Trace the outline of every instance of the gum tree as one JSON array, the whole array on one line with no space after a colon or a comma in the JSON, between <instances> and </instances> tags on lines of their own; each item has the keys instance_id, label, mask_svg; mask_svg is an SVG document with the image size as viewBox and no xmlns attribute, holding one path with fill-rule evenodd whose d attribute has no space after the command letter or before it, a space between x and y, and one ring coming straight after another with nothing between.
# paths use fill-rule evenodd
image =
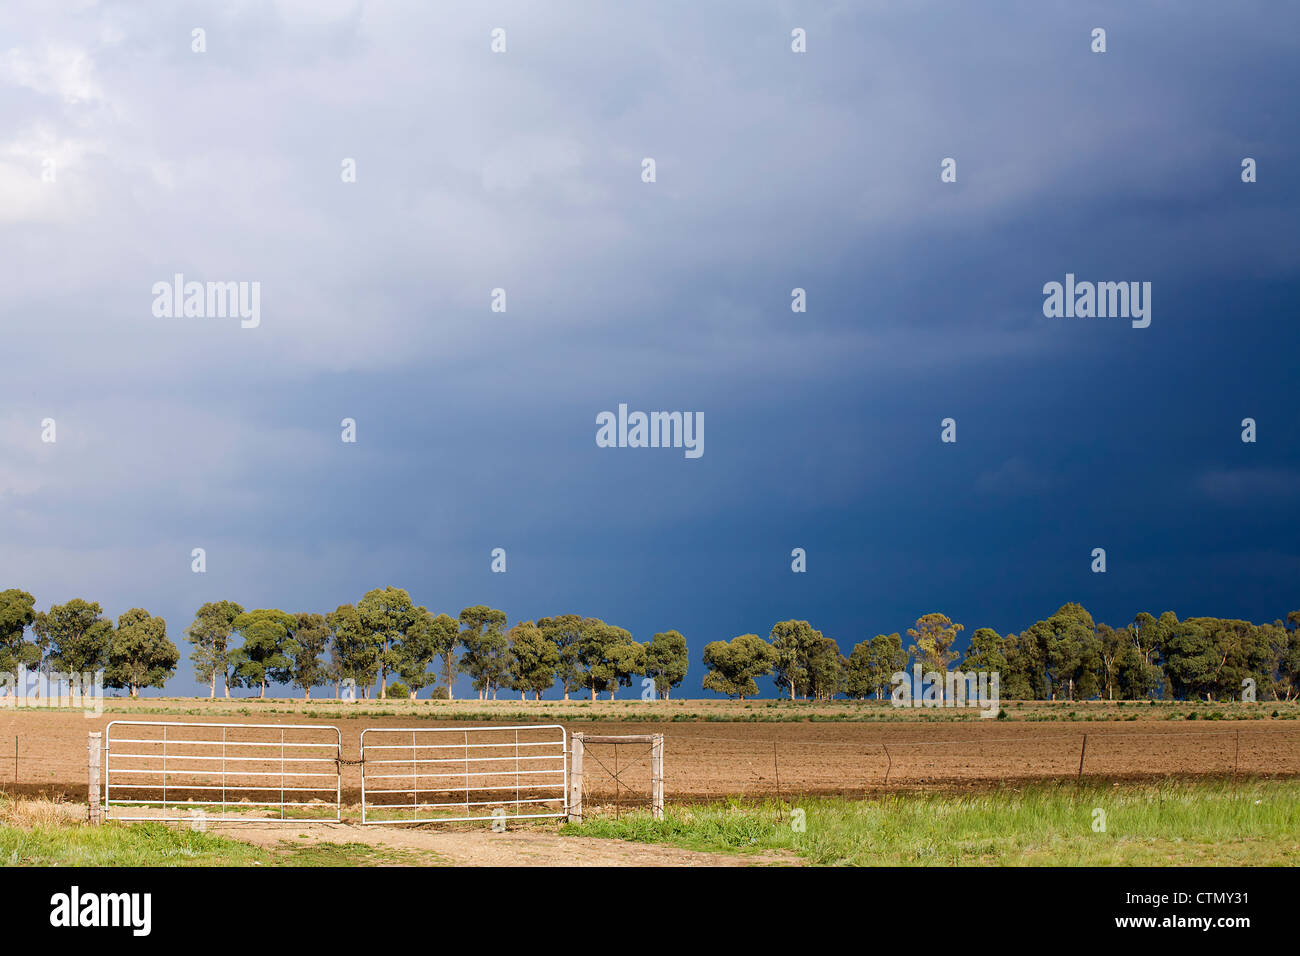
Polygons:
<instances>
[{"instance_id":1,"label":"gum tree","mask_svg":"<svg viewBox=\"0 0 1300 956\"><path fill-rule=\"evenodd\" d=\"M863 701L874 693L879 685L878 673L872 653L869 640L863 640L854 645L849 655L846 668L845 691L850 698Z\"/></svg>"},{"instance_id":2,"label":"gum tree","mask_svg":"<svg viewBox=\"0 0 1300 956\"><path fill-rule=\"evenodd\" d=\"M824 636L812 644L809 650L806 672L806 684L800 689L805 696L820 701L831 700L844 689L847 661L834 640Z\"/></svg>"},{"instance_id":3,"label":"gum tree","mask_svg":"<svg viewBox=\"0 0 1300 956\"><path fill-rule=\"evenodd\" d=\"M379 695L382 700L386 695L387 676L390 670L399 670L402 658L397 646L405 637L408 630L426 611L422 608L416 608L406 590L391 587L371 589L356 605L363 627L370 633L372 642L379 646Z\"/></svg>"},{"instance_id":4,"label":"gum tree","mask_svg":"<svg viewBox=\"0 0 1300 956\"><path fill-rule=\"evenodd\" d=\"M619 686L630 687L636 675L644 674L646 667L646 646L636 641L626 629L610 625L609 641L606 646L606 655L612 678L609 688L610 700L614 699Z\"/></svg>"},{"instance_id":5,"label":"gum tree","mask_svg":"<svg viewBox=\"0 0 1300 956\"><path fill-rule=\"evenodd\" d=\"M1071 602L1063 605L1046 621L1039 621L1025 631L1024 638L1032 640L1039 650L1039 660L1045 668L1044 679L1045 687L1052 700L1062 695L1073 701L1077 691L1084 697L1090 696L1097 691L1097 682L1094 675L1099 658L1095 624L1090 614L1080 604Z\"/></svg>"},{"instance_id":6,"label":"gum tree","mask_svg":"<svg viewBox=\"0 0 1300 956\"><path fill-rule=\"evenodd\" d=\"M444 613L438 615L428 622L428 635L432 651L441 669L441 679L446 690L448 700L454 699L454 683L460 670L460 666L456 650L459 639L460 629L458 620Z\"/></svg>"},{"instance_id":7,"label":"gum tree","mask_svg":"<svg viewBox=\"0 0 1300 956\"><path fill-rule=\"evenodd\" d=\"M822 633L811 626L808 621L789 620L774 624L769 636L772 653L772 669L779 685L788 688L790 699L794 700L798 688L807 686L809 659L823 637Z\"/></svg>"},{"instance_id":8,"label":"gum tree","mask_svg":"<svg viewBox=\"0 0 1300 956\"><path fill-rule=\"evenodd\" d=\"M113 623L105 617L99 604L74 598L65 604L52 606L49 611L36 614L32 627L40 642L47 650L46 663L54 670L78 674L98 671L106 668L113 635Z\"/></svg>"},{"instance_id":9,"label":"gum tree","mask_svg":"<svg viewBox=\"0 0 1300 956\"><path fill-rule=\"evenodd\" d=\"M630 686L633 675L643 673L645 665L645 647L637 642L626 629L592 618L586 618L580 626L581 635L577 648L578 663L582 673L582 685L590 691L592 701L596 701L598 692L607 690L613 700L619 686Z\"/></svg>"},{"instance_id":10,"label":"gum tree","mask_svg":"<svg viewBox=\"0 0 1300 956\"><path fill-rule=\"evenodd\" d=\"M654 679L657 694L665 700L669 699L671 688L679 686L686 677L689 667L688 647L684 636L676 630L654 634L645 651L645 675Z\"/></svg>"},{"instance_id":11,"label":"gum tree","mask_svg":"<svg viewBox=\"0 0 1300 956\"><path fill-rule=\"evenodd\" d=\"M458 617L463 628L460 634L460 640L465 649L461 662L463 668L471 677L473 685L482 701L490 691L495 700L501 679L505 676L508 654L508 643L504 634L507 619L504 612L481 605L464 608Z\"/></svg>"},{"instance_id":12,"label":"gum tree","mask_svg":"<svg viewBox=\"0 0 1300 956\"><path fill-rule=\"evenodd\" d=\"M958 655L952 648L958 633L964 629L963 625L954 623L943 613L930 613L919 618L913 627L908 629L908 634L916 642L909 646L909 654L918 660L926 670L945 673Z\"/></svg>"},{"instance_id":13,"label":"gum tree","mask_svg":"<svg viewBox=\"0 0 1300 956\"><path fill-rule=\"evenodd\" d=\"M508 633L510 649L509 670L512 680L512 688L521 692L521 700L525 700L527 691L534 691L535 699L540 700L541 694L554 684L556 668L559 660L559 649L532 620L516 624Z\"/></svg>"},{"instance_id":14,"label":"gum tree","mask_svg":"<svg viewBox=\"0 0 1300 956\"><path fill-rule=\"evenodd\" d=\"M0 671L11 673L16 672L20 666L32 667L40 663L41 651L37 645L25 638L26 628L32 625L35 619L34 598L30 593L16 589L0 591Z\"/></svg>"},{"instance_id":15,"label":"gum tree","mask_svg":"<svg viewBox=\"0 0 1300 956\"><path fill-rule=\"evenodd\" d=\"M363 696L368 698L371 685L375 682L379 667L380 648L373 633L364 626L357 608L349 603L326 615L326 621L332 633L330 676L338 683L351 679L362 689Z\"/></svg>"},{"instance_id":16,"label":"gum tree","mask_svg":"<svg viewBox=\"0 0 1300 956\"><path fill-rule=\"evenodd\" d=\"M608 651L615 638L614 630L602 620L595 618L584 618L580 626L580 637L577 647L577 659L581 674L581 683L590 693L590 699L595 702L598 692L615 687L615 675L609 659Z\"/></svg>"},{"instance_id":17,"label":"gum tree","mask_svg":"<svg viewBox=\"0 0 1300 956\"><path fill-rule=\"evenodd\" d=\"M175 671L180 658L179 650L167 636L165 619L151 615L144 609L134 608L119 616L116 630L112 636L105 673L105 685L114 688L127 688L131 698L136 698L142 687L162 688Z\"/></svg>"},{"instance_id":18,"label":"gum tree","mask_svg":"<svg viewBox=\"0 0 1300 956\"><path fill-rule=\"evenodd\" d=\"M397 669L410 699L415 699L420 689L437 682L437 675L432 671L432 666L439 653L440 645L440 634L436 618L422 606L416 609L415 619L407 629L397 646Z\"/></svg>"},{"instance_id":19,"label":"gum tree","mask_svg":"<svg viewBox=\"0 0 1300 956\"><path fill-rule=\"evenodd\" d=\"M703 662L708 670L703 681L703 688L742 700L758 695L758 687L755 679L771 672L776 655L774 649L757 634L744 634L733 638L730 642L716 641L706 644L703 654Z\"/></svg>"},{"instance_id":20,"label":"gum tree","mask_svg":"<svg viewBox=\"0 0 1300 956\"><path fill-rule=\"evenodd\" d=\"M259 698L264 698L267 682L286 683L291 677L292 660L286 652L287 639L297 623L295 616L276 609L259 609L243 613L234 621L233 629L243 637L243 646L231 652L230 659L234 666L234 680L237 686L259 687Z\"/></svg>"},{"instance_id":21,"label":"gum tree","mask_svg":"<svg viewBox=\"0 0 1300 956\"><path fill-rule=\"evenodd\" d=\"M217 673L221 674L226 698L230 697L229 660L229 642L233 629L233 622L245 611L240 605L232 601L207 602L201 606L185 633L193 647L190 657L195 666L195 679L200 682L208 682L210 690L210 699L215 697Z\"/></svg>"},{"instance_id":22,"label":"gum tree","mask_svg":"<svg viewBox=\"0 0 1300 956\"><path fill-rule=\"evenodd\" d=\"M284 653L289 660L288 670L291 683L304 691L304 700L310 700L311 687L324 685L328 679L327 666L322 658L330 642L331 632L325 616L318 613L302 612L294 615L295 621L287 636L283 646Z\"/></svg>"},{"instance_id":23,"label":"gum tree","mask_svg":"<svg viewBox=\"0 0 1300 956\"><path fill-rule=\"evenodd\" d=\"M579 615L565 614L540 619L537 624L545 636L556 645L559 655L556 670L556 677L562 688L564 700L570 700L570 693L583 685L583 670L579 658L579 645L581 641L583 620Z\"/></svg>"}]
</instances>

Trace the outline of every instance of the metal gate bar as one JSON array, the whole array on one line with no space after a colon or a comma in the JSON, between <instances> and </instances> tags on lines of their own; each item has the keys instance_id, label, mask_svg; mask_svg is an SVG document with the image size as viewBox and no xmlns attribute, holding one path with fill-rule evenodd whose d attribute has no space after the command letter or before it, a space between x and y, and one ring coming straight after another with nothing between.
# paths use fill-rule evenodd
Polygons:
<instances>
[{"instance_id":1,"label":"metal gate bar","mask_svg":"<svg viewBox=\"0 0 1300 956\"><path fill-rule=\"evenodd\" d=\"M524 725L464 728L365 728L361 734L362 786L362 824L492 821L496 819L533 819L565 817L568 785L567 733L561 725ZM513 797L495 799L492 793L513 793ZM496 808L496 812L472 812L478 808Z\"/></svg>"},{"instance_id":2,"label":"metal gate bar","mask_svg":"<svg viewBox=\"0 0 1300 956\"><path fill-rule=\"evenodd\" d=\"M117 820L194 821L198 812L213 822L276 822L297 824L341 821L341 731L329 725L247 724L115 720L106 725L104 736L104 808L107 815ZM334 813L329 817L289 815L288 808L310 808ZM207 815L206 807L220 807L220 814ZM320 740L289 738L290 733L297 737L319 736ZM161 729L161 735L150 735L150 729Z\"/></svg>"}]
</instances>

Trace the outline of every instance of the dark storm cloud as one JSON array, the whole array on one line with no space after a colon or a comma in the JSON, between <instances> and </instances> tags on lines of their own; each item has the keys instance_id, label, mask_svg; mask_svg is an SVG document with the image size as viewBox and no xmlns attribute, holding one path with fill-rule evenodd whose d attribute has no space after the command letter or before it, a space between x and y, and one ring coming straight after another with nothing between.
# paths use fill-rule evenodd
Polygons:
<instances>
[{"instance_id":1,"label":"dark storm cloud","mask_svg":"<svg viewBox=\"0 0 1300 956\"><path fill-rule=\"evenodd\" d=\"M0 105L6 119L0 162L6 373L0 388L0 585L32 589L42 606L74 596L165 614L175 639L203 599L323 611L391 582L438 611L487 602L520 619L575 610L627 626L640 638L671 627L686 633L696 663L704 643L806 616L845 646L938 609L967 624L1016 631L1073 599L1115 625L1144 610L1271 619L1294 607L1295 475L1300 463L1289 365L1295 346L1297 11L1272 5L1017 4L823 5L305 4L179 5L145 16L129 5L12 5L1 12ZM705 412L705 457L595 447L595 414L618 405ZM261 282L262 326L152 317L150 286L179 272L193 279ZM1043 318L1041 287L1065 277L1153 282L1153 324ZM489 54L488 30L507 27L510 53ZM939 444L939 420L958 419L959 443ZM1242 156L1259 159L1260 182L1239 182ZM808 29L809 53L789 53L791 27ZM1092 27L1108 28L1108 53L1088 52ZM489 573L489 550L508 550L509 573ZM1107 547L1108 574L1089 574L1089 553ZM338 442L342 417L358 420L357 445ZM958 183L939 183L939 160L957 158ZM506 287L509 313L488 312L488 293ZM1239 421L1260 421L1260 442L1242 445ZM195 546L209 550L208 575L188 571ZM39 442L43 417L58 419L58 445ZM794 546L809 550L808 574L788 570ZM657 158L659 182L639 182L642 157ZM358 183L339 183L342 158L357 158ZM192 27L208 30L208 53L189 52ZM793 287L807 288L809 312L790 313ZM42 158L57 158L58 183L40 182Z\"/></svg>"}]
</instances>

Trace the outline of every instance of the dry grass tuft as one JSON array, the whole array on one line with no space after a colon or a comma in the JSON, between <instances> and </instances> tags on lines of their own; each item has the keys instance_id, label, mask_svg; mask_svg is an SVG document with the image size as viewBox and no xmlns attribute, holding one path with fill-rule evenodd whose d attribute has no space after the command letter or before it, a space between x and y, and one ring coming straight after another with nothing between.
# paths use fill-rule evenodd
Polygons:
<instances>
[{"instance_id":1,"label":"dry grass tuft","mask_svg":"<svg viewBox=\"0 0 1300 956\"><path fill-rule=\"evenodd\" d=\"M86 822L86 807L82 805L68 802L61 798L52 799L19 797L15 798L0 796L0 825L25 830L41 827L45 828L78 826Z\"/></svg>"}]
</instances>

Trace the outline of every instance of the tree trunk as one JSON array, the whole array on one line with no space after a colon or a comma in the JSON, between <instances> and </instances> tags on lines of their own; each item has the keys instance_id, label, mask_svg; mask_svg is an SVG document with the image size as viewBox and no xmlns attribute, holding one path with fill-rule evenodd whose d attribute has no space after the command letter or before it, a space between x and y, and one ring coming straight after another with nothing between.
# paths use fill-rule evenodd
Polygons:
<instances>
[{"instance_id":1,"label":"tree trunk","mask_svg":"<svg viewBox=\"0 0 1300 956\"><path fill-rule=\"evenodd\" d=\"M210 699L215 699L215 687L216 679L215 668L211 671L210 682Z\"/></svg>"},{"instance_id":2,"label":"tree trunk","mask_svg":"<svg viewBox=\"0 0 1300 956\"><path fill-rule=\"evenodd\" d=\"M228 672L223 674L224 695L226 700L230 698L230 684L229 675Z\"/></svg>"},{"instance_id":3,"label":"tree trunk","mask_svg":"<svg viewBox=\"0 0 1300 956\"><path fill-rule=\"evenodd\" d=\"M670 686L666 686L664 691L663 698L665 701L670 699L670 694L671 688Z\"/></svg>"},{"instance_id":4,"label":"tree trunk","mask_svg":"<svg viewBox=\"0 0 1300 956\"><path fill-rule=\"evenodd\" d=\"M310 701L310 696L311 690L310 686L304 687L304 701Z\"/></svg>"},{"instance_id":5,"label":"tree trunk","mask_svg":"<svg viewBox=\"0 0 1300 956\"><path fill-rule=\"evenodd\" d=\"M594 683L591 688L591 702L596 702L597 698L597 692Z\"/></svg>"}]
</instances>

